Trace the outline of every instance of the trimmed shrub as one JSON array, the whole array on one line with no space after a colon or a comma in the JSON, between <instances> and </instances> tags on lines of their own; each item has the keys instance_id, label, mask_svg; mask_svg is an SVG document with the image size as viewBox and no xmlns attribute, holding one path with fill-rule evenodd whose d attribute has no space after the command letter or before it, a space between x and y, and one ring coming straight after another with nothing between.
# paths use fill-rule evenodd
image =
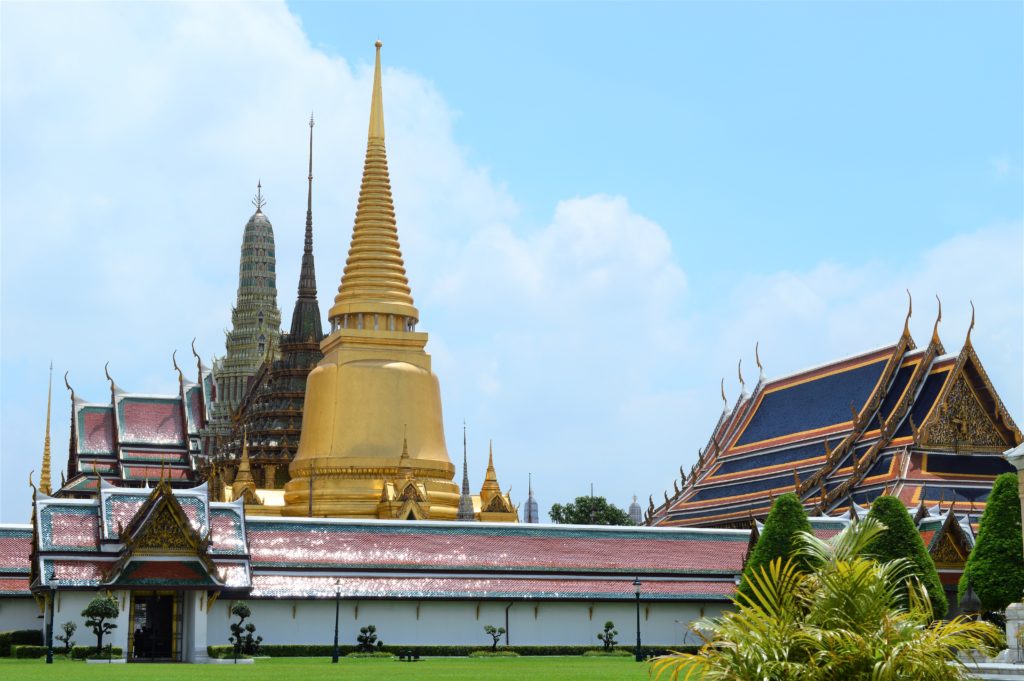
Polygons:
<instances>
[{"instance_id":1,"label":"trimmed shrub","mask_svg":"<svg viewBox=\"0 0 1024 681\"><path fill-rule=\"evenodd\" d=\"M873 501L868 516L876 519L887 528L867 547L866 552L882 563L902 558L907 559L914 565L914 573L928 592L931 602L934 619L945 619L948 611L948 602L933 560L929 554L921 536L905 506L896 496L880 496Z\"/></svg>"},{"instance_id":2,"label":"trimmed shrub","mask_svg":"<svg viewBox=\"0 0 1024 681\"><path fill-rule=\"evenodd\" d=\"M583 653L583 656L588 657L634 657L634 652L629 650L618 648L620 649L604 650L590 650Z\"/></svg>"},{"instance_id":3,"label":"trimmed shrub","mask_svg":"<svg viewBox=\"0 0 1024 681\"><path fill-rule=\"evenodd\" d=\"M505 649L506 650L486 650L480 651L480 650L471 652L468 657L473 658L513 657L520 657L519 653L514 651Z\"/></svg>"},{"instance_id":4,"label":"trimmed shrub","mask_svg":"<svg viewBox=\"0 0 1024 681\"><path fill-rule=\"evenodd\" d=\"M28 630L16 630L0 632L0 657L7 657L12 655L11 647L14 645L30 645L41 646L44 644L43 631L36 629Z\"/></svg>"},{"instance_id":5,"label":"trimmed shrub","mask_svg":"<svg viewBox=\"0 0 1024 681\"><path fill-rule=\"evenodd\" d=\"M990 611L1002 611L1011 603L1019 600L1024 589L1024 558L1022 554L1022 537L1020 507L1017 477L1015 473L1004 473L996 478L981 519L977 541L967 561L958 589L958 600L963 598L969 581L983 608Z\"/></svg>"},{"instance_id":6,"label":"trimmed shrub","mask_svg":"<svg viewBox=\"0 0 1024 681\"><path fill-rule=\"evenodd\" d=\"M350 658L382 658L391 659L395 657L395 655L389 652L374 651L372 652L355 652L347 654L345 657Z\"/></svg>"},{"instance_id":7,"label":"trimmed shrub","mask_svg":"<svg viewBox=\"0 0 1024 681\"><path fill-rule=\"evenodd\" d=\"M796 554L796 549L800 544L798 536L800 532L812 532L805 510L795 493L786 493L776 498L755 546L746 562L738 592L748 596L752 595L747 583L748 575L778 558L786 559L794 556L798 570L809 570L807 559Z\"/></svg>"},{"instance_id":8,"label":"trimmed shrub","mask_svg":"<svg viewBox=\"0 0 1024 681\"><path fill-rule=\"evenodd\" d=\"M382 651L395 656L409 652L425 657L465 657L476 651L490 651L490 646L392 645L385 645ZM271 657L330 657L333 652L333 644L266 644L261 647L261 654ZM592 646L512 646L504 649L517 653L521 656L582 656L588 651L601 650ZM214 645L208 647L208 654L212 657L224 656L231 657L232 645ZM669 654L669 649L643 647L643 652L645 657ZM355 645L339 645L340 654L344 656L357 651ZM672 650L687 652L696 652L697 646L683 646ZM621 649L632 655L633 647L624 645Z\"/></svg>"},{"instance_id":9,"label":"trimmed shrub","mask_svg":"<svg viewBox=\"0 0 1024 681\"><path fill-rule=\"evenodd\" d=\"M73 660L83 660L88 658L93 659L106 659L107 655L107 648L105 647L99 651L93 646L74 646L72 649L72 654L71 656ZM118 658L123 657L123 648L114 646L110 653L112 658Z\"/></svg>"},{"instance_id":10,"label":"trimmed shrub","mask_svg":"<svg viewBox=\"0 0 1024 681\"><path fill-rule=\"evenodd\" d=\"M19 659L30 659L41 658L46 655L47 646L25 645L11 645L11 657Z\"/></svg>"}]
</instances>

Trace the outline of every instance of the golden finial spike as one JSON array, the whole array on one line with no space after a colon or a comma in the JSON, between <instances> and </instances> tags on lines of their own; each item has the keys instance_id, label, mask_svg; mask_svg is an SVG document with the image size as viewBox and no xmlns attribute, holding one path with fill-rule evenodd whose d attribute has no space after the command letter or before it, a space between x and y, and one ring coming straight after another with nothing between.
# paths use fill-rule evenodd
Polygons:
<instances>
[{"instance_id":1,"label":"golden finial spike","mask_svg":"<svg viewBox=\"0 0 1024 681\"><path fill-rule=\"evenodd\" d=\"M755 358L756 364L759 370L759 381L763 382L765 380L765 376L764 369L759 356L759 341L755 343Z\"/></svg>"},{"instance_id":2,"label":"golden finial spike","mask_svg":"<svg viewBox=\"0 0 1024 681\"><path fill-rule=\"evenodd\" d=\"M182 386L184 382L184 376L182 371L177 364L176 359L176 348L172 354L172 360L173 368L178 372L179 376L179 385Z\"/></svg>"},{"instance_id":3,"label":"golden finial spike","mask_svg":"<svg viewBox=\"0 0 1024 681\"><path fill-rule=\"evenodd\" d=\"M46 419L44 446L42 460L40 484L40 489L44 494L48 495L52 494L51 481L51 450L50 425L52 394L52 361L50 367Z\"/></svg>"},{"instance_id":4,"label":"golden finial spike","mask_svg":"<svg viewBox=\"0 0 1024 681\"><path fill-rule=\"evenodd\" d=\"M936 344L940 343L938 332L938 327L942 319L942 311L941 300L936 293L936 299L938 302L938 312L936 320L934 324L932 338L932 342Z\"/></svg>"},{"instance_id":5,"label":"golden finial spike","mask_svg":"<svg viewBox=\"0 0 1024 681\"><path fill-rule=\"evenodd\" d=\"M740 359L738 363L738 367L737 369L738 373L738 377L741 387L741 394L745 393L745 382L743 378L741 369L742 365L742 359Z\"/></svg>"},{"instance_id":6,"label":"golden finial spike","mask_svg":"<svg viewBox=\"0 0 1024 681\"><path fill-rule=\"evenodd\" d=\"M972 300L970 302L972 313L971 319L965 343L965 345L971 345L971 333L975 325L975 308Z\"/></svg>"},{"instance_id":7,"label":"golden finial spike","mask_svg":"<svg viewBox=\"0 0 1024 681\"><path fill-rule=\"evenodd\" d=\"M727 408L727 400L724 389L724 377L721 381L721 387L720 385L721 392L721 396L723 403L723 410Z\"/></svg>"},{"instance_id":8,"label":"golden finial spike","mask_svg":"<svg viewBox=\"0 0 1024 681\"><path fill-rule=\"evenodd\" d=\"M912 297L909 289L905 289L908 297L908 310L905 319L903 334L904 336L909 338L910 334L909 327L909 321L912 315L913 308L912 307Z\"/></svg>"},{"instance_id":9,"label":"golden finial spike","mask_svg":"<svg viewBox=\"0 0 1024 681\"><path fill-rule=\"evenodd\" d=\"M385 136L384 129L381 77L381 69L380 50L383 44L379 39L375 44L376 51L374 75L371 109L368 136L371 139L378 139L383 140Z\"/></svg>"},{"instance_id":10,"label":"golden finial spike","mask_svg":"<svg viewBox=\"0 0 1024 681\"><path fill-rule=\"evenodd\" d=\"M34 469L29 473L28 480L28 485L32 488L33 492L33 496L34 498L37 491L37 489L33 481Z\"/></svg>"}]
</instances>

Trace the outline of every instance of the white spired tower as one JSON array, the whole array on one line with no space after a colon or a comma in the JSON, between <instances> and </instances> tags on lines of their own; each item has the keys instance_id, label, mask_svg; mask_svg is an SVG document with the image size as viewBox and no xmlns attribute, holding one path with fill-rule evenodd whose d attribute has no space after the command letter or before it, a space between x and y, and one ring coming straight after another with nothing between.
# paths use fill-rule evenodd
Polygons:
<instances>
[{"instance_id":1,"label":"white spired tower","mask_svg":"<svg viewBox=\"0 0 1024 681\"><path fill-rule=\"evenodd\" d=\"M637 496L633 494L632 502L629 507L628 514L634 525L638 526L643 524L642 510L637 500Z\"/></svg>"},{"instance_id":2,"label":"white spired tower","mask_svg":"<svg viewBox=\"0 0 1024 681\"><path fill-rule=\"evenodd\" d=\"M538 504L533 496L532 485L532 474L529 474L528 481L528 498L525 503L525 507L524 522L535 524L539 523L539 517Z\"/></svg>"}]
</instances>

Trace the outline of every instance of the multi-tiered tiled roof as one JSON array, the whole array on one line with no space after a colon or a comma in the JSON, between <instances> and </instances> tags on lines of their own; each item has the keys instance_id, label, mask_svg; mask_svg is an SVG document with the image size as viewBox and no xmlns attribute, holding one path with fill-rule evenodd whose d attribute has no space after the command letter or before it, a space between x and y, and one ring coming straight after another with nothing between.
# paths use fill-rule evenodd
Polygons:
<instances>
[{"instance_id":1,"label":"multi-tiered tiled roof","mask_svg":"<svg viewBox=\"0 0 1024 681\"><path fill-rule=\"evenodd\" d=\"M71 396L71 432L66 480L62 484L57 496L92 494L99 488L99 478L129 486L140 486L163 477L180 486L191 486L197 482L195 457L203 452L200 431L206 426L213 390L210 371L199 362L198 383L191 382L178 370L179 390L177 395L150 395L131 393L122 390L107 373L111 388L110 402L94 403L81 398L67 383Z\"/></svg>"},{"instance_id":2,"label":"multi-tiered tiled roof","mask_svg":"<svg viewBox=\"0 0 1024 681\"><path fill-rule=\"evenodd\" d=\"M682 488L657 509L652 500L647 522L657 525L749 526L751 518L766 517L775 494L796 491L807 507L825 515L848 510L850 503L868 504L883 492L898 495L909 508L923 503L972 505L981 512L995 475L1013 470L999 454L1021 442L1021 433L995 391L970 341L970 331L959 354L946 354L938 335L937 326L927 347L917 349L906 325L898 343L771 381L762 376L751 394L744 392L733 406L725 409L696 465L684 478Z\"/></svg>"}]
</instances>

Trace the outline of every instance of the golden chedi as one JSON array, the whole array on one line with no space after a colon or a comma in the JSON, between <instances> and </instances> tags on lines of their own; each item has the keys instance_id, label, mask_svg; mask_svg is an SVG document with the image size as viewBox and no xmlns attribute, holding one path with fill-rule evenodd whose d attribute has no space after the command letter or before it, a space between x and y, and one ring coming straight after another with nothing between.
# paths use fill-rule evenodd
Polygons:
<instances>
[{"instance_id":1,"label":"golden chedi","mask_svg":"<svg viewBox=\"0 0 1024 681\"><path fill-rule=\"evenodd\" d=\"M329 313L331 332L320 344L324 357L308 377L300 443L285 488L285 516L391 517L402 504L383 503L388 481L416 479L411 489L421 490L428 497L419 503L419 509L429 509L430 519L455 519L460 494L453 481L455 470L448 456L443 429L439 382L431 371L431 358L424 350L428 334L415 331L420 316L414 305L400 249L385 150L379 43L377 47L366 158L349 253L339 289Z\"/></svg>"}]
</instances>

